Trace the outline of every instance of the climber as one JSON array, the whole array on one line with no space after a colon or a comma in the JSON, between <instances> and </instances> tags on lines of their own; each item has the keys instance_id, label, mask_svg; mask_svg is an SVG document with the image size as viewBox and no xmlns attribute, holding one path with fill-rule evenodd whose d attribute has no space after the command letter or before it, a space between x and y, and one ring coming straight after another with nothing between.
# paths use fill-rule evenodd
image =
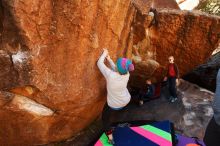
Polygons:
<instances>
[{"instance_id":1,"label":"climber","mask_svg":"<svg viewBox=\"0 0 220 146\"><path fill-rule=\"evenodd\" d=\"M155 8L150 8L148 15L148 21L150 22L148 26L148 28L152 27L153 25L157 26L158 22L157 21L157 12Z\"/></svg>"},{"instance_id":2,"label":"climber","mask_svg":"<svg viewBox=\"0 0 220 146\"><path fill-rule=\"evenodd\" d=\"M130 101L131 96L127 88L128 81L130 76L129 71L133 71L134 70L134 66L130 60L126 58L121 58L117 59L117 67L114 63L110 57L107 49L103 49L103 52L97 63L97 65L99 69L105 78L107 83L107 102L104 107L102 113L102 119L104 130L109 139L109 143L114 143L112 133L114 129L111 126L112 119L115 115L120 113L126 106ZM104 63L106 57L111 67L111 68L112 69L108 68Z\"/></svg>"},{"instance_id":3,"label":"climber","mask_svg":"<svg viewBox=\"0 0 220 146\"><path fill-rule=\"evenodd\" d=\"M176 85L178 84L179 80L179 71L177 66L174 62L174 58L173 56L169 56L168 61L169 59L169 63L167 68L168 72L167 70L167 75L164 79L164 81L167 81L168 80L169 91L171 96L170 97L169 99L172 103L176 101L177 99L177 92Z\"/></svg>"},{"instance_id":4,"label":"climber","mask_svg":"<svg viewBox=\"0 0 220 146\"><path fill-rule=\"evenodd\" d=\"M214 115L210 121L206 129L205 135L204 138L204 142L206 145L207 146L216 146L220 144L220 68L218 71L216 82L216 89L213 102L213 107Z\"/></svg>"}]
</instances>

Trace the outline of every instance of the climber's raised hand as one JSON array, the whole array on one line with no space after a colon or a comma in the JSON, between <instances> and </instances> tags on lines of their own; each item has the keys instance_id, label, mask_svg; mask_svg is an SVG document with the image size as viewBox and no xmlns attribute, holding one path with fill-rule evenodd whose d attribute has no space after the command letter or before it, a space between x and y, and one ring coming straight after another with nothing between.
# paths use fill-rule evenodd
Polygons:
<instances>
[{"instance_id":1,"label":"climber's raised hand","mask_svg":"<svg viewBox=\"0 0 220 146\"><path fill-rule=\"evenodd\" d=\"M103 55L104 53L107 57L108 55L108 49L107 48L103 48Z\"/></svg>"}]
</instances>

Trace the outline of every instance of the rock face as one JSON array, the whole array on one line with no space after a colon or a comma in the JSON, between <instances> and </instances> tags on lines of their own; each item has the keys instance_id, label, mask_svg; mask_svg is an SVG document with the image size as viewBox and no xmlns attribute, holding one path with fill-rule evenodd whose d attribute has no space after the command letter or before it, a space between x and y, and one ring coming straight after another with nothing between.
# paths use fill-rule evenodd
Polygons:
<instances>
[{"instance_id":1,"label":"rock face","mask_svg":"<svg viewBox=\"0 0 220 146\"><path fill-rule=\"evenodd\" d=\"M158 16L158 26L152 29L149 33L151 39L153 50L156 50L156 60L162 65L166 65L166 61L169 55L173 55L176 61L175 62L179 65L180 74L183 75L190 71L195 67L202 63L210 57L212 53L217 47L219 39L220 29L220 17L207 15L203 13L197 12L193 12L170 10L160 10Z\"/></svg>"},{"instance_id":2,"label":"rock face","mask_svg":"<svg viewBox=\"0 0 220 146\"><path fill-rule=\"evenodd\" d=\"M134 1L133 2L134 6L143 12L146 11L150 11L148 10L152 7L153 8L159 9L157 8L164 8L175 9L179 9L179 7L176 1L174 0L136 0Z\"/></svg>"},{"instance_id":3,"label":"rock face","mask_svg":"<svg viewBox=\"0 0 220 146\"><path fill-rule=\"evenodd\" d=\"M207 62L201 65L196 68L191 72L185 75L183 78L189 81L214 92L215 92L216 86L216 78L218 70L220 67L220 52L214 54Z\"/></svg>"},{"instance_id":4,"label":"rock face","mask_svg":"<svg viewBox=\"0 0 220 146\"><path fill-rule=\"evenodd\" d=\"M100 114L103 105L106 99L105 82L96 65L96 62L102 51L103 46L109 48L110 55L115 59L120 56L131 56L133 46L139 47L141 57L145 58L146 64L142 62L149 75L153 72L146 69L149 67L156 71L157 76L161 77L161 70L157 68L159 64L164 65L170 52L175 56L178 64L186 64L180 67L182 75L197 65L204 61L215 46L219 32L219 17L209 16L199 13L183 12L167 10L158 10L157 20L159 25L153 26L148 30L148 37L146 37L144 23L146 14L137 12L137 6L126 0L82 1L78 0L72 1L68 0L62 1L46 1L40 0L30 1L22 0L18 1L14 0L1 0L0 5L1 9L0 14L1 23L0 28L1 40L0 44L1 48L0 57L1 66L0 71L0 88L8 89L8 92L1 92L0 97L0 145L24 145L43 144L68 138L81 130L87 126ZM142 74L141 67L138 73ZM146 44L150 44L148 49ZM137 29L139 25L141 29ZM193 62L189 62L190 58Z\"/></svg>"},{"instance_id":5,"label":"rock face","mask_svg":"<svg viewBox=\"0 0 220 146\"><path fill-rule=\"evenodd\" d=\"M157 9L157 12L155 16L157 23L149 27L148 17L148 12L139 9L137 13L133 24L134 40L134 45L137 51L138 50L142 60L153 60L159 63L165 69L168 63L168 57L172 55L175 59L180 71L180 77L186 74L192 70L197 66L204 63L210 57L212 53L217 47L219 39L220 29L220 17L216 16L207 15L203 13L197 11L193 12L185 11L181 11L172 9ZM135 75L138 74L140 79L140 74L142 74L142 80L148 78L150 78L149 74L153 75L154 72L157 67L154 67L154 69L148 68L149 64L150 63L146 63L145 67L141 67L144 68L135 73ZM136 64L142 66L143 62ZM147 72L144 70L150 70ZM145 73L145 78L143 78L144 76Z\"/></svg>"},{"instance_id":6,"label":"rock face","mask_svg":"<svg viewBox=\"0 0 220 146\"><path fill-rule=\"evenodd\" d=\"M121 56L126 53L131 23L133 19L134 9L129 1L125 0L115 1L111 0L97 1L46 1L42 0L28 1L2 0L3 12L0 13L1 25L1 41L2 51L0 59L1 63L1 88L9 88L17 86L21 86L21 88L11 90L13 93L10 101L0 111L0 127L2 130L0 133L0 141L1 145L19 145L42 144L67 138L75 134L92 122L100 113L103 105L106 99L105 82L97 67L96 62L101 53L103 47L109 48L110 55L115 59L117 56ZM1 96L1 100L5 100L6 96ZM34 85L29 87L25 85Z\"/></svg>"}]
</instances>

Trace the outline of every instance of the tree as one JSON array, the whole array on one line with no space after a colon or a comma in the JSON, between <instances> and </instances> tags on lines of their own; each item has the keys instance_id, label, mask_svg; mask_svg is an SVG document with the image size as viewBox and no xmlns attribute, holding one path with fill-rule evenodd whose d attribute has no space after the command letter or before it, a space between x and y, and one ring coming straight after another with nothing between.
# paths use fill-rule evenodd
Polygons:
<instances>
[{"instance_id":1,"label":"tree","mask_svg":"<svg viewBox=\"0 0 220 146\"><path fill-rule=\"evenodd\" d=\"M198 6L197 9L203 11L203 12L207 12L207 13L216 15L220 16L220 1L218 0L202 0Z\"/></svg>"}]
</instances>

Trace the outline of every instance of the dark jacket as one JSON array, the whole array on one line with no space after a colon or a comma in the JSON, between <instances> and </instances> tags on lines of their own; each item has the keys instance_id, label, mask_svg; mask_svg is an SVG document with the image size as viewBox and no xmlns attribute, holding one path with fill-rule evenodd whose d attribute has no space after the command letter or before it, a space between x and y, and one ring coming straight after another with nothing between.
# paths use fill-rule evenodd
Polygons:
<instances>
[{"instance_id":1,"label":"dark jacket","mask_svg":"<svg viewBox=\"0 0 220 146\"><path fill-rule=\"evenodd\" d=\"M150 98L154 96L155 90L155 85L153 84L145 84L145 87L144 85L143 90L142 88L139 94L140 94L140 97L142 100Z\"/></svg>"},{"instance_id":2,"label":"dark jacket","mask_svg":"<svg viewBox=\"0 0 220 146\"><path fill-rule=\"evenodd\" d=\"M213 105L214 115L215 120L218 125L220 125L220 70L219 68L216 80L216 89L214 97Z\"/></svg>"}]
</instances>

